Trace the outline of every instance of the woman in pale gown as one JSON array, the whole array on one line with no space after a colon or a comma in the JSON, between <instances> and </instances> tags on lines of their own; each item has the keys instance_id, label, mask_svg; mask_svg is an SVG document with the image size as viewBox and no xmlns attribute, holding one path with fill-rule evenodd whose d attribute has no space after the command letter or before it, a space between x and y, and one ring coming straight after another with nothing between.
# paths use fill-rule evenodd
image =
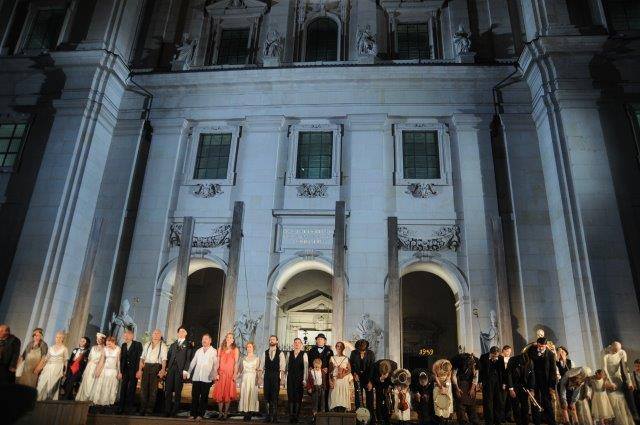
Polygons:
<instances>
[{"instance_id":1,"label":"woman in pale gown","mask_svg":"<svg viewBox=\"0 0 640 425\"><path fill-rule=\"evenodd\" d=\"M40 373L37 386L38 397L38 401L49 400L58 400L60 385L66 371L66 362L69 355L68 350L64 344L64 333L60 331L56 333L54 345L48 349L47 355L41 361L37 369Z\"/></svg>"},{"instance_id":2,"label":"woman in pale gown","mask_svg":"<svg viewBox=\"0 0 640 425\"><path fill-rule=\"evenodd\" d=\"M260 368L260 358L254 354L254 346L253 342L247 342L246 347L247 353L240 363L241 384L240 385L240 398L238 407L238 411L244 413L244 420L247 421L251 420L251 415L259 411L258 384L258 374L257 372Z\"/></svg>"},{"instance_id":3,"label":"woman in pale gown","mask_svg":"<svg viewBox=\"0 0 640 425\"><path fill-rule=\"evenodd\" d=\"M616 425L635 425L625 397L624 388L625 383L622 376L623 368L625 373L627 373L626 382L631 382L630 377L626 368L627 357L626 353L622 348L620 342L615 342L610 345L607 353L604 357L604 371L611 384L611 389L607 391L608 396L614 413Z\"/></svg>"},{"instance_id":4,"label":"woman in pale gown","mask_svg":"<svg viewBox=\"0 0 640 425\"><path fill-rule=\"evenodd\" d=\"M120 371L120 349L116 344L115 337L109 336L106 341L106 346L103 354L94 374L96 378L92 399L94 404L100 406L111 406L116 403L119 387L119 382L122 378Z\"/></svg>"},{"instance_id":5,"label":"woman in pale gown","mask_svg":"<svg viewBox=\"0 0 640 425\"><path fill-rule=\"evenodd\" d=\"M48 352L48 345L43 340L43 330L40 328L35 328L32 334L32 340L26 347L19 359L18 370L23 369L21 374L16 381L19 384L35 388L37 387L38 375L36 372L37 367Z\"/></svg>"},{"instance_id":6,"label":"woman in pale gown","mask_svg":"<svg viewBox=\"0 0 640 425\"><path fill-rule=\"evenodd\" d=\"M596 424L601 425L614 418L614 413L607 394L605 390L612 388L610 383L606 377L603 370L598 369L590 382L590 386L593 392L591 402L591 407L592 417Z\"/></svg>"},{"instance_id":7,"label":"woman in pale gown","mask_svg":"<svg viewBox=\"0 0 640 425\"><path fill-rule=\"evenodd\" d=\"M349 359L344 354L345 345L342 341L335 344L336 354L330 358L329 367L330 384L329 401L329 410L344 411L349 410L351 406L351 381L352 377Z\"/></svg>"},{"instance_id":8,"label":"woman in pale gown","mask_svg":"<svg viewBox=\"0 0 640 425\"><path fill-rule=\"evenodd\" d=\"M92 398L92 393L95 380L95 372L103 354L106 338L105 334L97 333L96 338L97 344L92 347L89 354L87 364L83 373L81 384L75 399L77 401L90 401Z\"/></svg>"}]
</instances>

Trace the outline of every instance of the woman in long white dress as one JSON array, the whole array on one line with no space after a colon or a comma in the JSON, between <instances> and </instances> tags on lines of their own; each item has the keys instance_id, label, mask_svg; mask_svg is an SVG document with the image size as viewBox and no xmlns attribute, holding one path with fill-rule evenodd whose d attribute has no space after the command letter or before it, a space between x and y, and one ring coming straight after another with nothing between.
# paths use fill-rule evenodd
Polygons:
<instances>
[{"instance_id":1,"label":"woman in long white dress","mask_svg":"<svg viewBox=\"0 0 640 425\"><path fill-rule=\"evenodd\" d=\"M625 383L622 376L623 371L628 374L626 367L627 359L627 354L622 348L619 342L612 343L604 357L604 371L611 384L611 388L607 393L614 413L616 425L635 425L625 397L624 388ZM629 375L626 375L626 382L631 382Z\"/></svg>"},{"instance_id":2,"label":"woman in long white dress","mask_svg":"<svg viewBox=\"0 0 640 425\"><path fill-rule=\"evenodd\" d=\"M342 411L350 410L351 404L351 369L349 359L343 354L345 347L344 342L338 342L335 344L336 354L330 358L329 371L330 378L329 382L330 386L329 399L329 410Z\"/></svg>"},{"instance_id":3,"label":"woman in long white dress","mask_svg":"<svg viewBox=\"0 0 640 425\"><path fill-rule=\"evenodd\" d=\"M120 370L120 349L116 344L114 336L109 336L106 341L106 346L104 349L104 353L96 370L94 375L96 378L92 400L95 405L102 406L111 406L116 403L119 387L119 382L122 377Z\"/></svg>"},{"instance_id":4,"label":"woman in long white dress","mask_svg":"<svg viewBox=\"0 0 640 425\"><path fill-rule=\"evenodd\" d=\"M68 350L64 344L64 332L58 331L55 337L55 344L49 348L47 354L38 366L38 370L41 370L37 385L38 401L47 400L58 400L60 385L66 371L66 362L69 355Z\"/></svg>"},{"instance_id":5,"label":"woman in long white dress","mask_svg":"<svg viewBox=\"0 0 640 425\"><path fill-rule=\"evenodd\" d=\"M242 360L240 365L241 371L240 398L238 407L238 411L244 413L244 420L247 421L251 420L251 415L259 411L258 384L258 374L257 372L260 368L260 358L254 354L255 348L253 342L247 342L246 347L247 354Z\"/></svg>"},{"instance_id":6,"label":"woman in long white dress","mask_svg":"<svg viewBox=\"0 0 640 425\"><path fill-rule=\"evenodd\" d=\"M96 336L97 344L92 347L90 351L85 369L83 373L81 384L75 399L77 401L90 401L92 398L92 393L95 380L95 372L103 354L105 345L106 337L103 333L97 333Z\"/></svg>"}]
</instances>

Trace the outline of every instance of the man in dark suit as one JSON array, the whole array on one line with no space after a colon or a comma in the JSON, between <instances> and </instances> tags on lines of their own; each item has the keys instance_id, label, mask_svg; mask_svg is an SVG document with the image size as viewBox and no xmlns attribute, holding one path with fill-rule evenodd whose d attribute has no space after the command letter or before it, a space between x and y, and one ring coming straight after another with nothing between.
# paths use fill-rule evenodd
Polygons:
<instances>
[{"instance_id":1,"label":"man in dark suit","mask_svg":"<svg viewBox=\"0 0 640 425\"><path fill-rule=\"evenodd\" d=\"M322 361L322 372L328 376L328 371L330 359L333 355L333 351L325 345L326 343L326 336L322 333L318 333L315 339L316 345L309 350L308 355L309 364L313 364L313 362L316 358L320 358ZM325 411L329 411L328 405L329 397L325 397ZM329 389L328 381L325 384L325 393L329 394L328 393Z\"/></svg>"},{"instance_id":2,"label":"man in dark suit","mask_svg":"<svg viewBox=\"0 0 640 425\"><path fill-rule=\"evenodd\" d=\"M543 414L545 418L546 425L556 425L551 399L551 391L555 390L556 384L556 372L555 357L551 351L547 349L547 340L543 337L537 338L536 345L531 346L528 350L528 355L532 363L535 377L535 386L534 395L536 400L541 406L543 410L542 415L537 409L533 409L532 416L535 425L540 425Z\"/></svg>"},{"instance_id":3,"label":"man in dark suit","mask_svg":"<svg viewBox=\"0 0 640 425\"><path fill-rule=\"evenodd\" d=\"M175 416L180 406L182 388L184 380L188 378L188 371L193 354L193 350L194 344L186 339L187 335L187 329L181 326L178 330L177 336L177 340L171 344L168 351L167 370L165 385L165 416Z\"/></svg>"},{"instance_id":4,"label":"man in dark suit","mask_svg":"<svg viewBox=\"0 0 640 425\"><path fill-rule=\"evenodd\" d=\"M375 360L375 354L369 348L369 341L362 339L356 342L355 346L356 350L353 350L350 355L350 361L352 373L354 380L354 385L356 393L355 398L355 406L357 410L361 405L362 390L365 390L366 403L366 407L372 415L374 411L373 402L373 376Z\"/></svg>"},{"instance_id":5,"label":"man in dark suit","mask_svg":"<svg viewBox=\"0 0 640 425\"><path fill-rule=\"evenodd\" d=\"M141 343L134 340L134 334L132 328L127 328L124 333L124 342L122 343L120 357L120 370L122 377L120 391L120 395L117 412L121 414L124 413L132 413L134 410L134 401L137 383L136 374L143 348Z\"/></svg>"},{"instance_id":6,"label":"man in dark suit","mask_svg":"<svg viewBox=\"0 0 640 425\"><path fill-rule=\"evenodd\" d=\"M372 383L376 393L375 402L375 416L371 423L376 424L390 425L390 413L389 399L388 395L392 388L391 379L391 375L397 368L397 363L391 360L383 359L374 363L374 367Z\"/></svg>"},{"instance_id":7,"label":"man in dark suit","mask_svg":"<svg viewBox=\"0 0 640 425\"><path fill-rule=\"evenodd\" d=\"M535 376L532 364L526 352L510 359L507 366L507 382L508 396L511 398L514 417L516 425L528 425L529 421L528 415L529 411L529 392L535 391ZM531 409L537 409L533 405Z\"/></svg>"},{"instance_id":8,"label":"man in dark suit","mask_svg":"<svg viewBox=\"0 0 640 425\"><path fill-rule=\"evenodd\" d=\"M0 384L11 384L15 383L15 375L19 354L20 356L20 341L18 338L11 334L9 326L4 324L0 324Z\"/></svg>"},{"instance_id":9,"label":"man in dark suit","mask_svg":"<svg viewBox=\"0 0 640 425\"><path fill-rule=\"evenodd\" d=\"M80 340L78 347L74 348L67 362L66 375L64 386L65 394L65 399L70 400L74 400L75 396L74 392L81 380L85 368L87 364L88 356L90 348L90 341L88 337L84 336Z\"/></svg>"},{"instance_id":10,"label":"man in dark suit","mask_svg":"<svg viewBox=\"0 0 640 425\"><path fill-rule=\"evenodd\" d=\"M482 354L480 358L479 377L479 383L482 389L484 416L485 424L490 425L499 425L502 421L502 414L503 410L502 403L502 392L506 387L504 358L500 353L500 348L496 346L492 346L489 353Z\"/></svg>"}]
</instances>

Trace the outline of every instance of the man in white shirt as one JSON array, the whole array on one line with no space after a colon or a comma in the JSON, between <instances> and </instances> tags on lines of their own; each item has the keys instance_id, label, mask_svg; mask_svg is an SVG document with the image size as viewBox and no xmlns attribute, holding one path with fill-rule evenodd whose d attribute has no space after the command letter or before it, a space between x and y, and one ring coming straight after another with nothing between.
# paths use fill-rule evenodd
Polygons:
<instances>
[{"instance_id":1,"label":"man in white shirt","mask_svg":"<svg viewBox=\"0 0 640 425\"><path fill-rule=\"evenodd\" d=\"M141 380L141 403L139 413L142 416L152 413L155 405L158 386L158 381L164 377L166 373L166 367L168 348L162 340L162 335L160 330L157 329L152 332L151 341L146 344L143 349L139 364L139 368L136 377Z\"/></svg>"},{"instance_id":2,"label":"man in white shirt","mask_svg":"<svg viewBox=\"0 0 640 425\"><path fill-rule=\"evenodd\" d=\"M285 356L278 346L278 337L272 334L269 339L269 348L266 350L261 364L263 368L264 397L267 406L267 415L264 422L277 422L277 405L280 386L283 381L286 364Z\"/></svg>"},{"instance_id":3,"label":"man in white shirt","mask_svg":"<svg viewBox=\"0 0 640 425\"><path fill-rule=\"evenodd\" d=\"M191 415L190 419L202 420L206 410L209 392L212 386L212 382L217 380L218 362L218 357L217 350L211 346L211 336L205 333L202 337L202 347L196 351L190 363L188 375L192 380L192 398Z\"/></svg>"}]
</instances>

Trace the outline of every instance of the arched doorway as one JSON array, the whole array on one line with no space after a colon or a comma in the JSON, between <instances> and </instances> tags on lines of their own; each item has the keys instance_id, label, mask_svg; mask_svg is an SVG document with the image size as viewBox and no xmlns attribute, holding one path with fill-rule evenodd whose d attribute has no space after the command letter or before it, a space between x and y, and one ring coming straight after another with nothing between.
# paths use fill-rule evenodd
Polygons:
<instances>
[{"instance_id":1,"label":"arched doorway","mask_svg":"<svg viewBox=\"0 0 640 425\"><path fill-rule=\"evenodd\" d=\"M403 367L412 370L418 367L430 367L436 358L450 358L458 352L458 330L455 296L448 284L440 277L432 273L421 271L414 271L404 275L401 279L402 349L402 361Z\"/></svg>"},{"instance_id":2,"label":"arched doorway","mask_svg":"<svg viewBox=\"0 0 640 425\"><path fill-rule=\"evenodd\" d=\"M213 267L205 267L190 274L188 278L183 316L183 325L187 329L190 339L198 345L200 344L201 336L205 333L209 333L212 337L212 342L215 346L219 345L219 335L225 274L223 270Z\"/></svg>"},{"instance_id":3,"label":"arched doorway","mask_svg":"<svg viewBox=\"0 0 640 425\"><path fill-rule=\"evenodd\" d=\"M306 270L294 275L286 281L278 296L279 300L277 310L276 332L282 348L287 349L292 346L294 338L299 337L306 343L312 345L317 334L323 332L327 337L328 342L332 343L331 331L333 306L331 293L332 289L332 277L329 273L319 270Z\"/></svg>"}]
</instances>

